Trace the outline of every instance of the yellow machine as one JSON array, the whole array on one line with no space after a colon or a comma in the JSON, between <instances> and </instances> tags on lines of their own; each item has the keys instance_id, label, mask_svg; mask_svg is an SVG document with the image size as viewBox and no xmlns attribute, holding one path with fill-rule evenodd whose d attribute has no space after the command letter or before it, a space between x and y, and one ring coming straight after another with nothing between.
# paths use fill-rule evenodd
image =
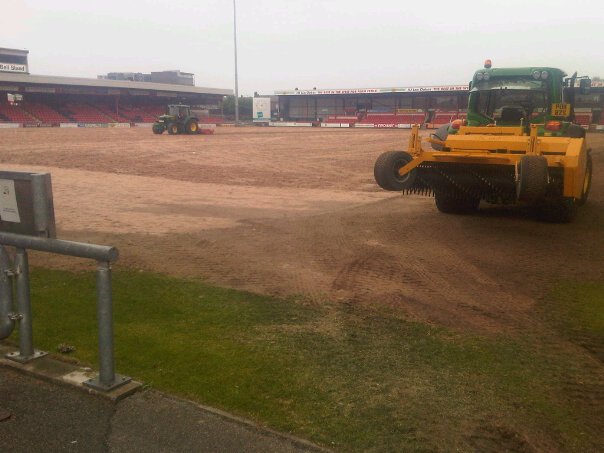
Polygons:
<instances>
[{"instance_id":1,"label":"yellow machine","mask_svg":"<svg viewBox=\"0 0 604 453\"><path fill-rule=\"evenodd\" d=\"M437 209L446 213L466 214L477 210L481 200L491 203L520 203L533 205L549 221L566 222L573 220L578 207L586 202L591 185L592 163L590 152L586 145L584 129L572 123L575 85L576 75L566 80L562 71L551 68L490 69L490 65L476 74L471 84L467 121L458 120L440 129L427 140L434 148L429 151L423 149L418 125L413 126L407 151L394 151L383 153L376 161L374 171L376 182L384 189L435 196ZM581 79L581 87L587 86L585 79Z\"/></svg>"}]
</instances>

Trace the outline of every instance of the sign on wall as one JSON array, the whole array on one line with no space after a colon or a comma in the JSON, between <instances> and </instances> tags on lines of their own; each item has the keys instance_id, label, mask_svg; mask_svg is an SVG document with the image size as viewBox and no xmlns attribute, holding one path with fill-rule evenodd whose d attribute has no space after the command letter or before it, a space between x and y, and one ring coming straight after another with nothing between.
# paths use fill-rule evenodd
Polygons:
<instances>
[{"instance_id":1,"label":"sign on wall","mask_svg":"<svg viewBox=\"0 0 604 453\"><path fill-rule=\"evenodd\" d=\"M468 85L445 85L443 86L426 86L404 87L380 88L345 89L329 89L307 90L281 91L276 91L275 94L280 95L328 95L359 94L399 93L411 93L434 92L469 91Z\"/></svg>"},{"instance_id":2,"label":"sign on wall","mask_svg":"<svg viewBox=\"0 0 604 453\"><path fill-rule=\"evenodd\" d=\"M253 122L269 122L271 119L271 102L270 98L266 97L262 98L261 97L253 98Z\"/></svg>"},{"instance_id":3,"label":"sign on wall","mask_svg":"<svg viewBox=\"0 0 604 453\"><path fill-rule=\"evenodd\" d=\"M0 171L0 231L5 232L43 237L56 238L56 231L52 190L50 173L41 173Z\"/></svg>"},{"instance_id":4,"label":"sign on wall","mask_svg":"<svg viewBox=\"0 0 604 453\"><path fill-rule=\"evenodd\" d=\"M8 63L0 62L0 72L5 72L28 73L27 65L23 64Z\"/></svg>"}]
</instances>

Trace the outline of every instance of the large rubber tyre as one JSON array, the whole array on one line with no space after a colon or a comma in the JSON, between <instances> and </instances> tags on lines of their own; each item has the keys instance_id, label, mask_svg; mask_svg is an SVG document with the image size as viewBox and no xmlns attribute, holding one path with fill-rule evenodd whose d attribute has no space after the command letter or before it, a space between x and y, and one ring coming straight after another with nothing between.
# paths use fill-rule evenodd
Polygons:
<instances>
[{"instance_id":1,"label":"large rubber tyre","mask_svg":"<svg viewBox=\"0 0 604 453\"><path fill-rule=\"evenodd\" d=\"M398 171L414 159L409 153L402 151L389 151L380 155L376 161L374 167L374 176L377 183L381 188L391 191L402 191L411 188L416 178L416 170L414 169L410 172L401 176Z\"/></svg>"},{"instance_id":2,"label":"large rubber tyre","mask_svg":"<svg viewBox=\"0 0 604 453\"><path fill-rule=\"evenodd\" d=\"M443 213L450 214L462 214L460 215L472 214L478 210L480 202L480 198L463 198L453 197L436 191L435 196L435 203L438 210Z\"/></svg>"},{"instance_id":3,"label":"large rubber tyre","mask_svg":"<svg viewBox=\"0 0 604 453\"><path fill-rule=\"evenodd\" d=\"M561 198L553 202L550 202L541 206L541 216L544 221L555 223L570 223L575 219L578 209L578 202L573 198Z\"/></svg>"},{"instance_id":4,"label":"large rubber tyre","mask_svg":"<svg viewBox=\"0 0 604 453\"><path fill-rule=\"evenodd\" d=\"M446 141L447 138L449 134L448 135L448 130L452 123L448 123L437 128L435 132L431 134L434 138L442 141ZM439 151L443 151L443 146L438 144L432 143L431 142L431 146L434 150Z\"/></svg>"},{"instance_id":5,"label":"large rubber tyre","mask_svg":"<svg viewBox=\"0 0 604 453\"><path fill-rule=\"evenodd\" d=\"M547 191L549 181L547 160L544 156L524 155L518 163L516 181L517 197L518 201L530 203L535 203L544 199Z\"/></svg>"},{"instance_id":6,"label":"large rubber tyre","mask_svg":"<svg viewBox=\"0 0 604 453\"><path fill-rule=\"evenodd\" d=\"M168 134L173 135L175 135L179 133L179 128L177 123L169 123L167 126L167 128Z\"/></svg>"},{"instance_id":7,"label":"large rubber tyre","mask_svg":"<svg viewBox=\"0 0 604 453\"><path fill-rule=\"evenodd\" d=\"M159 135L163 133L164 132L164 128L160 125L155 125L155 123L152 127L152 130L154 134L158 134Z\"/></svg>"},{"instance_id":8,"label":"large rubber tyre","mask_svg":"<svg viewBox=\"0 0 604 453\"><path fill-rule=\"evenodd\" d=\"M185 125L185 133L188 134L196 134L199 132L199 128L198 123L195 119L189 119Z\"/></svg>"},{"instance_id":9,"label":"large rubber tyre","mask_svg":"<svg viewBox=\"0 0 604 453\"><path fill-rule=\"evenodd\" d=\"M587 155L586 169L581 198L576 201L577 206L583 206L587 201L591 187L593 166L592 158L591 153Z\"/></svg>"}]
</instances>

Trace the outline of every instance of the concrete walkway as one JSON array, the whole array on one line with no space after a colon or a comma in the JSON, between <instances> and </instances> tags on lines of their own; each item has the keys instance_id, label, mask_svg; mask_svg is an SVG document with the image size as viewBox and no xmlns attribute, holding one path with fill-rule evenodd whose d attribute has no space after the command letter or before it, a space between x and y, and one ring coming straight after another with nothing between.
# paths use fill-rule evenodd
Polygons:
<instances>
[{"instance_id":1,"label":"concrete walkway","mask_svg":"<svg viewBox=\"0 0 604 453\"><path fill-rule=\"evenodd\" d=\"M141 391L117 402L86 393L81 390L40 380L4 366L0 366L0 411L10 412L10 417L0 422L0 451L7 452L150 452L308 452L325 451L307 442L271 431L212 409L181 400L150 390Z\"/></svg>"}]
</instances>

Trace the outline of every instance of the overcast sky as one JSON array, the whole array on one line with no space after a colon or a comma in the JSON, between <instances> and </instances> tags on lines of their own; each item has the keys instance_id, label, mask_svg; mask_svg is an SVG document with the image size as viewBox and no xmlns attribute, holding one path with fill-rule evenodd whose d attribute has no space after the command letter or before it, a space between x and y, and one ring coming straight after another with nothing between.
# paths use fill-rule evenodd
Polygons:
<instances>
[{"instance_id":1,"label":"overcast sky","mask_svg":"<svg viewBox=\"0 0 604 453\"><path fill-rule=\"evenodd\" d=\"M604 0L523 0L425 1L381 0L237 0L240 93L250 95L255 91L266 94L283 89L384 87L424 85L465 84L486 58L492 59L495 66L549 65L591 76L604 76ZM28 48L31 74L92 77L115 71L145 72L172 69L195 73L197 86L228 88L234 87L233 38L233 0L0 0L0 47Z\"/></svg>"}]
</instances>

